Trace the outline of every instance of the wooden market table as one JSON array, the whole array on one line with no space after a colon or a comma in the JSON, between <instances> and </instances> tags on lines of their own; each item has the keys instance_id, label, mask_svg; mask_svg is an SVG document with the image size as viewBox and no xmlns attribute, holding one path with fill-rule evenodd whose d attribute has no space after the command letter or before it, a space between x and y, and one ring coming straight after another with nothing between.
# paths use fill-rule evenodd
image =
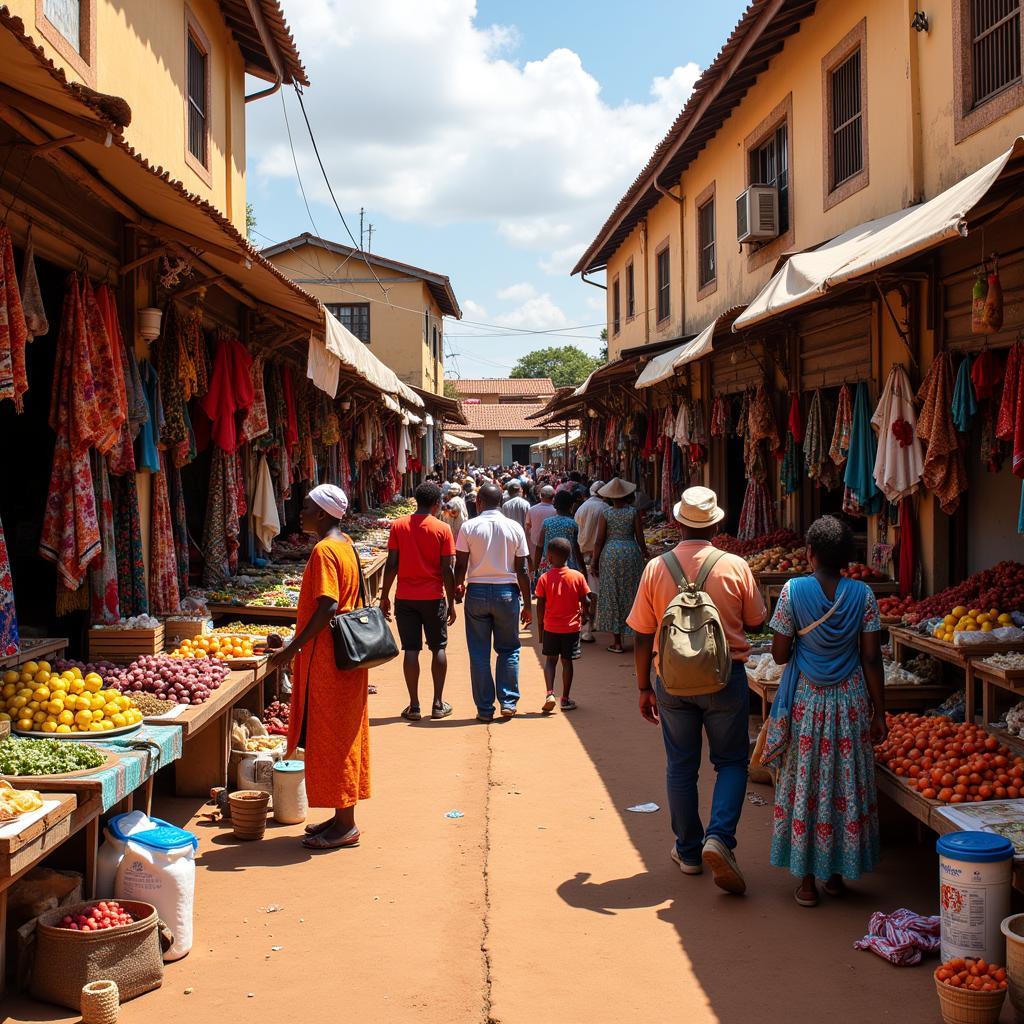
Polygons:
<instances>
[{"instance_id":1,"label":"wooden market table","mask_svg":"<svg viewBox=\"0 0 1024 1024\"><path fill-rule=\"evenodd\" d=\"M801 573L767 572L754 573L756 582L760 590L766 606L771 612L773 603L777 600L785 583L806 574ZM894 580L864 580L876 596L887 596L899 594L899 582Z\"/></svg>"},{"instance_id":2,"label":"wooden market table","mask_svg":"<svg viewBox=\"0 0 1024 1024\"><path fill-rule=\"evenodd\" d=\"M986 726L994 720L996 690L1002 689L1024 700L1024 669L1010 669L986 663L985 659L975 661L972 667L975 679L980 682L982 690L982 721Z\"/></svg>"},{"instance_id":3,"label":"wooden market table","mask_svg":"<svg viewBox=\"0 0 1024 1024\"><path fill-rule=\"evenodd\" d=\"M261 670L249 669L232 671L206 702L187 707L174 718L152 716L145 719L145 723L178 727L182 732L183 755L175 765L176 795L209 797L211 788L226 785L230 750L231 712L240 703L254 693L258 714L263 708L263 682L266 677L266 662Z\"/></svg>"},{"instance_id":4,"label":"wooden market table","mask_svg":"<svg viewBox=\"0 0 1024 1024\"><path fill-rule=\"evenodd\" d=\"M69 642L67 638L22 638L19 653L0 658L0 670L15 668L28 661L35 661L63 656L68 646Z\"/></svg>"}]
</instances>

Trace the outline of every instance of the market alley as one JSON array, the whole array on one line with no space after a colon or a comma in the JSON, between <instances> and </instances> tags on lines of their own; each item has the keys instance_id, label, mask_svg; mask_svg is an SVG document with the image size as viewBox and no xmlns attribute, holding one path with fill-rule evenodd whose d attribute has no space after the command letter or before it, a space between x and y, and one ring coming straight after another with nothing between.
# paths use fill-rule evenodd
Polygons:
<instances>
[{"instance_id":1,"label":"market alley","mask_svg":"<svg viewBox=\"0 0 1024 1024\"><path fill-rule=\"evenodd\" d=\"M747 898L728 897L704 877L683 877L668 856L671 840L664 797L661 737L637 714L631 658L588 647L577 667L577 712L545 718L538 714L544 691L537 644L524 634L521 713L513 720L486 725L474 721L462 621L453 629L448 694L456 713L447 721L410 724L398 716L407 699L398 661L370 675L380 692L371 698L374 796L360 808L363 841L359 849L313 855L298 844L299 827L271 826L263 843L235 844L228 829L200 821L198 801L159 801L155 812L199 834L195 947L187 959L167 966L163 989L121 1007L122 1024L185 1019L197 1024L233 1019L290 1022L343 1012L345 1018L401 1022L540 1024L679 1021L747 1024L755 1005L793 1020L933 1022L932 963L900 970L851 945L866 932L871 911L934 907L937 869L931 840L916 849L903 819L883 817L882 869L856 885L847 899L804 911L792 902L793 878L767 866L772 791L752 784L742 820L738 853L750 886ZM8 1021L75 1020L76 1015L11 999ZM662 808L650 815L625 810L650 800Z\"/></svg>"}]
</instances>

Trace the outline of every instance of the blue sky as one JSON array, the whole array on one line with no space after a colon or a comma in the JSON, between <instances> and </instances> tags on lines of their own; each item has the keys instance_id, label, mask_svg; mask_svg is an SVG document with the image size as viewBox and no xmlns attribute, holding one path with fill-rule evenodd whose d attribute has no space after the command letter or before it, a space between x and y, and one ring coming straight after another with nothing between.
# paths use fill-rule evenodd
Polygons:
<instances>
[{"instance_id":1,"label":"blue sky","mask_svg":"<svg viewBox=\"0 0 1024 1024\"><path fill-rule=\"evenodd\" d=\"M374 226L373 251L449 275L464 312L463 322L446 321L446 372L463 377L506 376L521 354L545 345L574 343L596 353L605 295L567 274L686 100L695 78L718 51L745 7L745 1L612 3L603 1L377 0L371 4L321 0L291 0L287 14L312 82L304 99L332 185L350 227L358 235L359 207ZM271 244L310 229L337 241L348 241L317 166L294 93L283 90L295 155L289 147L281 96L259 101L248 108L248 190L257 218L257 244ZM315 227L311 225L296 179L296 163Z\"/></svg>"}]
</instances>

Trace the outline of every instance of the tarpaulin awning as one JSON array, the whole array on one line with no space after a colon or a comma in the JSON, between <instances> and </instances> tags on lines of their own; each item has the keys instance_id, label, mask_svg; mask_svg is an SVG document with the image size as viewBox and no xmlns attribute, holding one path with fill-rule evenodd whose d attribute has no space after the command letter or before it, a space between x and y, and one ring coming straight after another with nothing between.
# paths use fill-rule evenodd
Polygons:
<instances>
[{"instance_id":1,"label":"tarpaulin awning","mask_svg":"<svg viewBox=\"0 0 1024 1024\"><path fill-rule=\"evenodd\" d=\"M477 446L452 434L444 433L444 444L449 448L460 451L475 451Z\"/></svg>"},{"instance_id":2,"label":"tarpaulin awning","mask_svg":"<svg viewBox=\"0 0 1024 1024\"><path fill-rule=\"evenodd\" d=\"M564 447L566 438L563 436L556 436L530 445L532 450L544 451ZM580 430L573 430L569 432L568 441L570 445L578 441L580 437Z\"/></svg>"},{"instance_id":3,"label":"tarpaulin awning","mask_svg":"<svg viewBox=\"0 0 1024 1024\"><path fill-rule=\"evenodd\" d=\"M944 241L967 234L967 216L986 196L1002 175L1010 162L1024 155L1024 137L1018 137L1011 148L999 157L930 200L857 226L815 249L790 257L735 322L733 330L743 330L820 297L831 289L923 252Z\"/></svg>"},{"instance_id":4,"label":"tarpaulin awning","mask_svg":"<svg viewBox=\"0 0 1024 1024\"><path fill-rule=\"evenodd\" d=\"M710 354L716 327L722 318L717 316L698 335L674 349L653 358L643 370L636 382L635 387L641 389L653 386L671 378L679 368Z\"/></svg>"}]
</instances>

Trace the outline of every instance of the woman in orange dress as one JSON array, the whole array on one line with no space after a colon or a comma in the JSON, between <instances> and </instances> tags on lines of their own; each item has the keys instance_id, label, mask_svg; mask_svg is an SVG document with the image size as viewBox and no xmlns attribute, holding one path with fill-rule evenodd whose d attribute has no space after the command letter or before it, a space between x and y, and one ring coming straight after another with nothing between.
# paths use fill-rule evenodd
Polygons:
<instances>
[{"instance_id":1,"label":"woman in orange dress","mask_svg":"<svg viewBox=\"0 0 1024 1024\"><path fill-rule=\"evenodd\" d=\"M305 751L305 782L309 806L334 808L334 817L307 827L303 845L316 851L358 846L361 835L355 821L355 804L370 797L369 762L368 674L366 670L341 671L336 667L329 623L334 615L356 608L359 598L359 568L352 542L339 528L348 504L344 491L332 485L320 485L311 490L303 502L301 517L302 530L319 537L303 573L298 605L296 635L272 660L269 668L280 668L293 660L291 711L287 745L290 756L300 745Z\"/></svg>"}]
</instances>

